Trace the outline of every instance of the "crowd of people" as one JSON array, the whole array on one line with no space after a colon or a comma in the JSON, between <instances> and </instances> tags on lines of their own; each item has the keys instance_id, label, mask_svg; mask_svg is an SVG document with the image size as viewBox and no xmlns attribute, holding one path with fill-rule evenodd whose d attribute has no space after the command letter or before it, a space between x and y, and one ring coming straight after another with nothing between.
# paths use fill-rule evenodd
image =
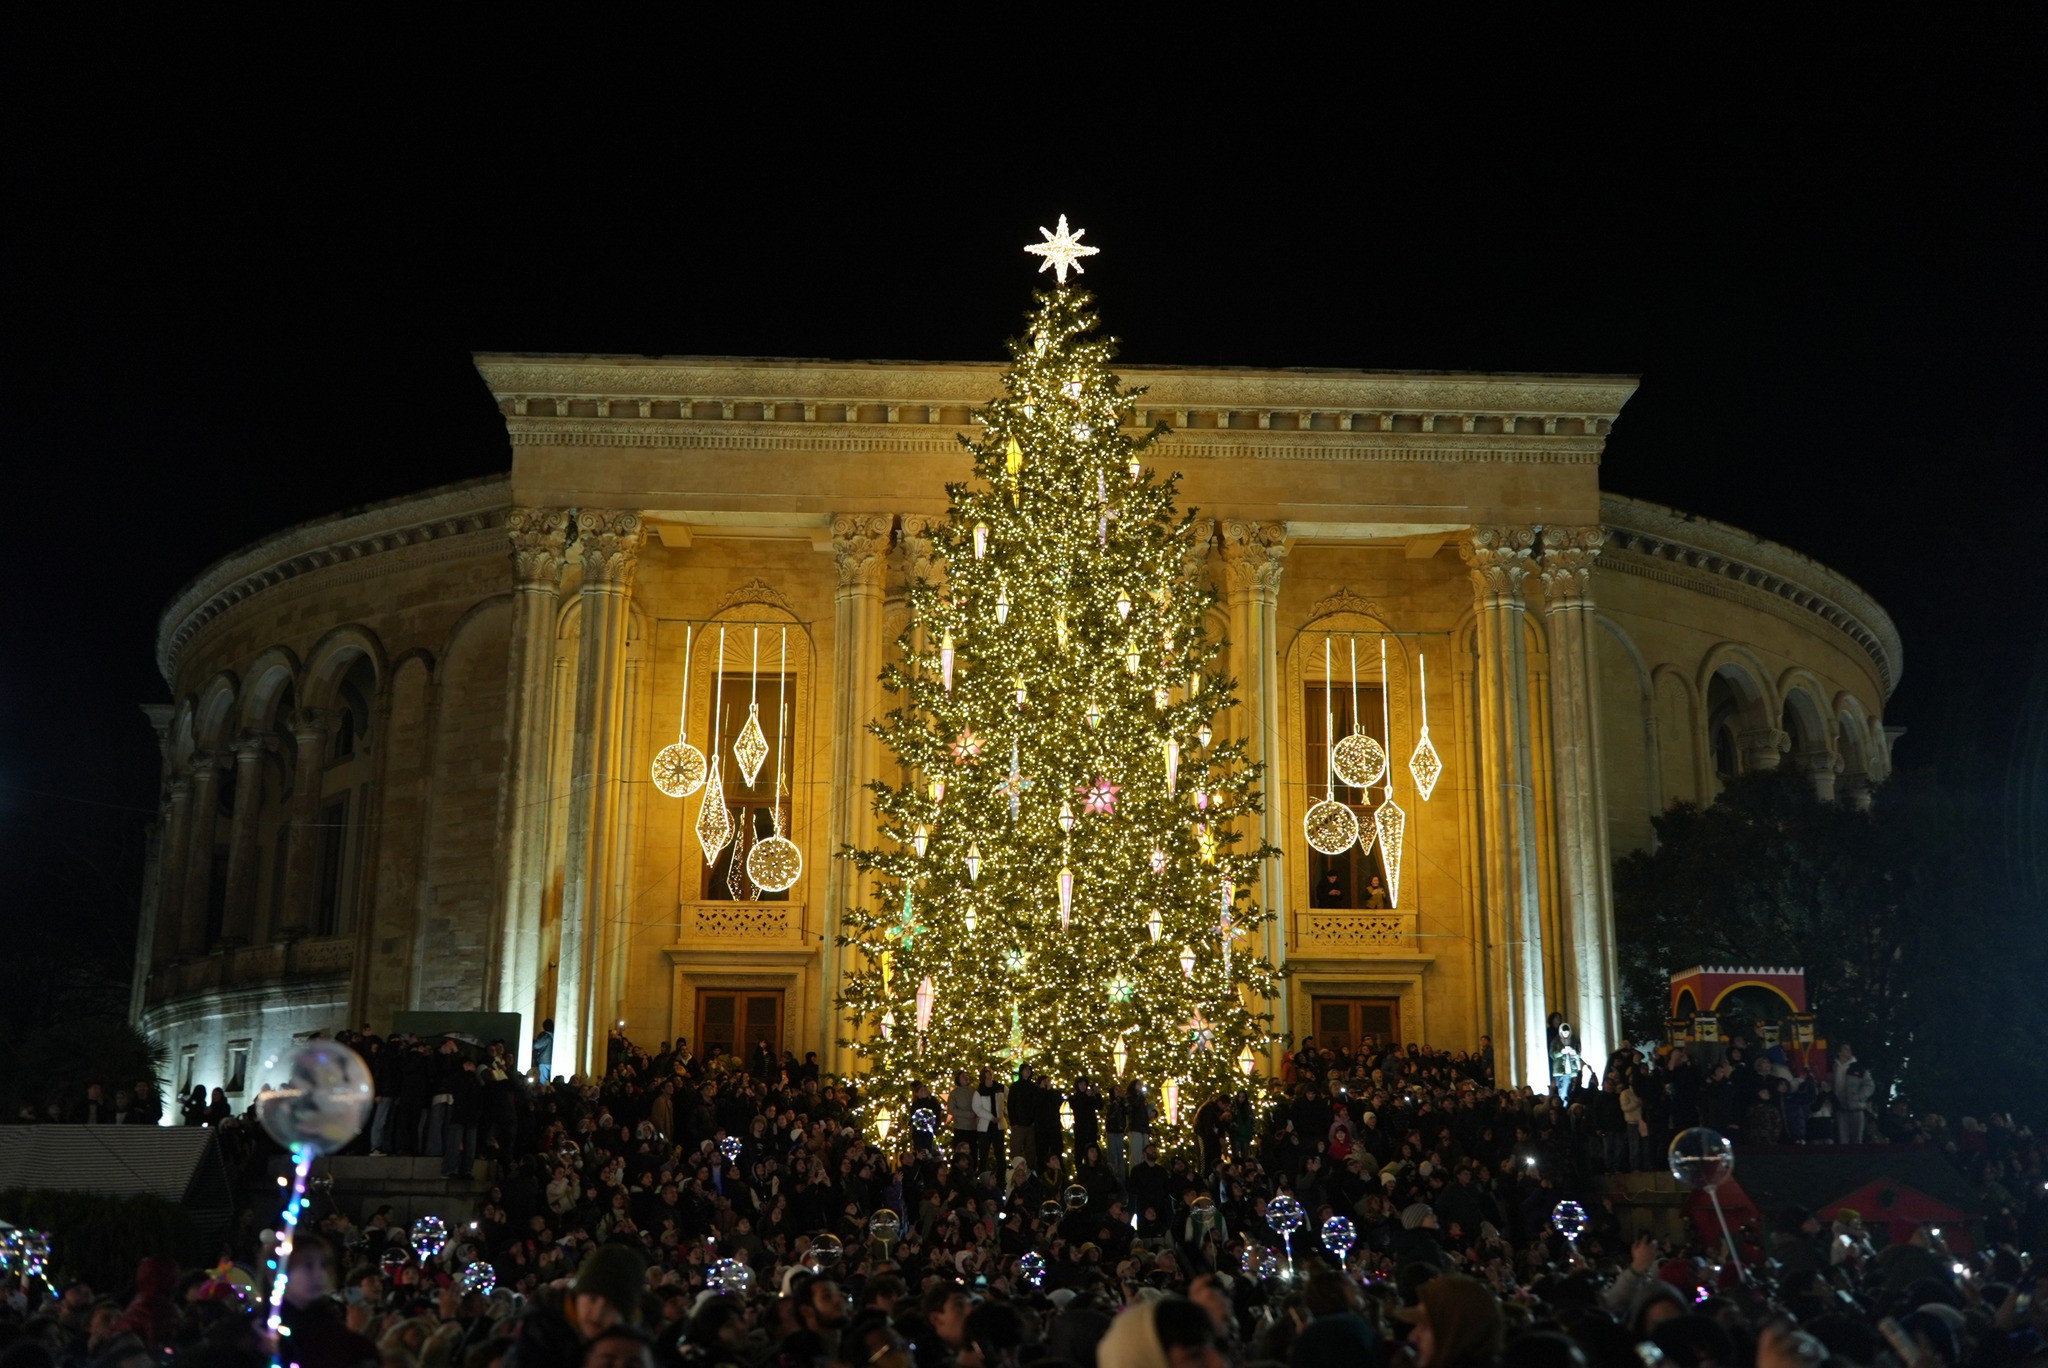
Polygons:
<instances>
[{"instance_id":1,"label":"crowd of people","mask_svg":"<svg viewBox=\"0 0 2048 1368\"><path fill-rule=\"evenodd\" d=\"M1970 1245L1925 1228L1885 1248L1858 1221L1792 1216L1775 1228L1731 1231L1740 1265L1717 1229L1645 1234L1643 1214L1617 1204L1599 1175L1658 1166L1675 1130L1723 1123L1747 1145L1780 1140L1744 1105L1757 1051L1729 1045L1704 1068L1691 1051L1620 1050L1596 1074L1545 1094L1495 1087L1491 1051L1300 1046L1278 1080L1207 1101L1175 1128L1142 1089L1082 1081L1064 1092L1030 1071L931 1080L885 1145L856 1125L857 1090L791 1055L699 1060L680 1042L646 1052L614 1033L601 1080L521 1077L504 1048L352 1035L373 1069L378 1101L362 1149L440 1156L444 1172L485 1174L474 1212L448 1212L453 1238L425 1261L390 1207L350 1215L317 1194L293 1255L282 1357L313 1368L680 1368L684 1365L1095 1365L1102 1368L1269 1363L1428 1368L1812 1368L1826 1360L1891 1368L1993 1368L2048 1360L2048 1285L2027 1255L2048 1223L2048 1145L2008 1117L1958 1127L1890 1104L1861 1137L1942 1148L1979 1193L1985 1220ZM246 1219L215 1269L144 1269L131 1300L104 1301L74 1287L56 1308L17 1305L0 1368L182 1361L250 1368L268 1351L234 1270L263 1268L261 1223ZM1568 1243L1552 1217L1566 1197L1585 1207L1585 1229ZM1350 1240L1323 1234L1332 1216L1348 1221Z\"/></svg>"}]
</instances>

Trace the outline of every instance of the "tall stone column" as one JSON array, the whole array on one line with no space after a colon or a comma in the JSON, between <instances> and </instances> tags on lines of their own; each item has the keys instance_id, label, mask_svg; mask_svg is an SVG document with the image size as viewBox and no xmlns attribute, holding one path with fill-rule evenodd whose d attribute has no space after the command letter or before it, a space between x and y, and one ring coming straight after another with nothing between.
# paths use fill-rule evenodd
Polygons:
<instances>
[{"instance_id":1,"label":"tall stone column","mask_svg":"<svg viewBox=\"0 0 2048 1368\"><path fill-rule=\"evenodd\" d=\"M631 586L646 528L638 512L598 509L577 512L577 533L583 568L581 623L556 1000L554 1059L557 1073L590 1073L606 1036L592 980L599 937L609 913L609 870L622 761L624 648Z\"/></svg>"},{"instance_id":2,"label":"tall stone column","mask_svg":"<svg viewBox=\"0 0 2048 1368\"><path fill-rule=\"evenodd\" d=\"M190 843L191 776L187 773L174 776L167 786L160 864L159 891L152 962L160 964L183 953L182 936L185 875Z\"/></svg>"},{"instance_id":3,"label":"tall stone column","mask_svg":"<svg viewBox=\"0 0 2048 1368\"><path fill-rule=\"evenodd\" d=\"M333 715L327 710L304 708L296 710L286 720L296 746L284 875L285 885L279 925L273 935L281 941L308 936L315 921L318 873L323 834L319 824L327 745Z\"/></svg>"},{"instance_id":4,"label":"tall stone column","mask_svg":"<svg viewBox=\"0 0 2048 1368\"><path fill-rule=\"evenodd\" d=\"M506 519L515 584L508 661L508 740L499 817L500 883L497 933L491 941L495 962L487 979L493 1009L521 1014L516 1060L526 1065L538 1019L538 996L544 955L540 942L547 857L547 831L551 806L547 786L553 712L550 689L556 616L569 521L568 511L555 508L511 508Z\"/></svg>"},{"instance_id":5,"label":"tall stone column","mask_svg":"<svg viewBox=\"0 0 2048 1368\"><path fill-rule=\"evenodd\" d=\"M180 922L179 946L184 953L195 954L206 952L206 924L209 907L220 775L229 762L226 756L206 751L196 756L193 763Z\"/></svg>"},{"instance_id":6,"label":"tall stone column","mask_svg":"<svg viewBox=\"0 0 2048 1368\"><path fill-rule=\"evenodd\" d=\"M236 781L230 833L222 939L234 944L248 945L254 938L257 874L260 867L258 820L260 814L264 758L274 743L267 733L243 732L233 746Z\"/></svg>"},{"instance_id":7,"label":"tall stone column","mask_svg":"<svg viewBox=\"0 0 2048 1368\"><path fill-rule=\"evenodd\" d=\"M1284 522L1225 519L1219 523L1219 547L1236 664L1245 712L1248 758L1263 766L1265 809L1258 817L1257 838L1275 847L1283 846L1290 811L1284 784L1285 766L1278 642L1277 605L1285 557L1289 549ZM1262 949L1276 969L1285 969L1291 933L1283 862L1277 858L1263 862L1256 891L1262 908L1271 915ZM1283 1036L1292 1023L1285 979L1272 1009ZM1282 1047L1276 1044L1274 1064Z\"/></svg>"},{"instance_id":8,"label":"tall stone column","mask_svg":"<svg viewBox=\"0 0 2048 1368\"><path fill-rule=\"evenodd\" d=\"M1475 594L1483 858L1482 882L1490 977L1500 986L1494 997L1506 1019L1492 1021L1497 1063L1512 1084L1541 1084L1548 1078L1543 952L1526 643L1523 583L1529 571L1536 530L1530 527L1476 527L1460 548L1470 572Z\"/></svg>"},{"instance_id":9,"label":"tall stone column","mask_svg":"<svg viewBox=\"0 0 2048 1368\"><path fill-rule=\"evenodd\" d=\"M1559 879L1564 903L1566 1014L1586 1060L1602 1070L1619 1032L1606 810L1599 742L1600 706L1591 571L1606 534L1598 525L1543 528L1540 560L1549 648L1551 724Z\"/></svg>"},{"instance_id":10,"label":"tall stone column","mask_svg":"<svg viewBox=\"0 0 2048 1368\"><path fill-rule=\"evenodd\" d=\"M834 517L831 528L836 577L833 679L833 731L832 778L827 804L829 848L833 855L849 847L868 847L874 844L873 808L864 786L876 775L878 742L866 728L881 697L879 679L884 664L883 616L886 563L893 517L885 514L844 514ZM833 858L827 880L822 966L823 1050L838 1071L845 1072L850 1060L836 1043L841 1038L836 1003L842 976L842 952L837 943L846 909L859 901L859 872L851 860Z\"/></svg>"},{"instance_id":11,"label":"tall stone column","mask_svg":"<svg viewBox=\"0 0 2048 1368\"><path fill-rule=\"evenodd\" d=\"M1836 798L1838 761L1833 753L1823 747L1795 753L1792 759L1799 772L1806 775L1820 801L1831 802Z\"/></svg>"}]
</instances>

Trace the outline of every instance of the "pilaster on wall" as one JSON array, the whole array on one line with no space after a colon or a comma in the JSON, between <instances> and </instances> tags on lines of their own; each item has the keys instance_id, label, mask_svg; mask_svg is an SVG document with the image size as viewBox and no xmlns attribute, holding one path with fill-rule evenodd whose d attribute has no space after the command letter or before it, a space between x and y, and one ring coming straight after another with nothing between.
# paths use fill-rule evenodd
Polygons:
<instances>
[{"instance_id":1,"label":"pilaster on wall","mask_svg":"<svg viewBox=\"0 0 2048 1368\"><path fill-rule=\"evenodd\" d=\"M200 954L209 948L206 942L217 819L219 777L232 762L231 756L214 752L202 752L194 757L191 774L180 920L179 949L186 954Z\"/></svg>"},{"instance_id":2,"label":"pilaster on wall","mask_svg":"<svg viewBox=\"0 0 2048 1368\"><path fill-rule=\"evenodd\" d=\"M530 1067L531 1043L541 1015L541 926L550 808L546 782L552 741L550 687L554 632L570 519L569 511L557 508L513 508L506 520L515 583L508 665L508 738L499 820L500 884L495 933L488 942L495 960L487 972L493 1008L521 1014L516 1060Z\"/></svg>"},{"instance_id":3,"label":"pilaster on wall","mask_svg":"<svg viewBox=\"0 0 2048 1368\"><path fill-rule=\"evenodd\" d=\"M1565 1010L1585 1059L1601 1070L1619 1032L1605 800L1599 744L1600 707L1591 586L1592 568L1607 534L1600 526L1544 527L1539 571L1544 588L1550 664L1550 705L1558 860L1563 902Z\"/></svg>"},{"instance_id":4,"label":"pilaster on wall","mask_svg":"<svg viewBox=\"0 0 2048 1368\"><path fill-rule=\"evenodd\" d=\"M327 710L300 708L287 721L296 746L285 870L285 892L279 938L291 939L306 936L314 921L314 908L322 834L319 823L328 738L334 717Z\"/></svg>"},{"instance_id":5,"label":"pilaster on wall","mask_svg":"<svg viewBox=\"0 0 2048 1368\"><path fill-rule=\"evenodd\" d=\"M1487 1031L1497 1040L1497 1067L1505 1067L1513 1084L1542 1085L1549 1075L1545 1027L1544 957L1539 882L1524 593L1536 537L1534 527L1476 527L1460 547L1475 591L1484 917L1497 1016Z\"/></svg>"},{"instance_id":6,"label":"pilaster on wall","mask_svg":"<svg viewBox=\"0 0 2048 1368\"><path fill-rule=\"evenodd\" d=\"M575 518L583 571L580 637L556 1002L554 1058L556 1072L591 1073L605 1036L594 976L603 966L597 954L612 916L610 881L623 741L624 650L629 596L646 527L637 511L580 510Z\"/></svg>"},{"instance_id":7,"label":"pilaster on wall","mask_svg":"<svg viewBox=\"0 0 2048 1368\"><path fill-rule=\"evenodd\" d=\"M879 743L867 729L871 704L877 697L885 650L883 619L886 567L894 516L885 514L844 514L833 517L830 536L836 571L833 748L828 828L831 851L874 844L874 821L864 786L879 772ZM838 1043L842 1036L835 1002L842 976L842 952L837 943L845 910L859 900L858 871L851 860L834 859L827 879L821 1003L821 1052L836 1072L845 1073L851 1059Z\"/></svg>"},{"instance_id":8,"label":"pilaster on wall","mask_svg":"<svg viewBox=\"0 0 2048 1368\"><path fill-rule=\"evenodd\" d=\"M1229 612L1233 661L1242 691L1248 758L1264 767L1262 782L1265 804L1256 835L1266 844L1279 847L1287 820L1284 784L1283 700L1281 696L1277 609L1285 558L1290 547L1284 523L1224 518L1217 524L1224 593ZM1276 969L1286 969L1288 916L1286 880L1277 858L1262 863L1258 888L1259 902L1270 918L1265 927L1263 952ZM1283 1031L1290 1018L1289 992L1283 977L1279 997L1269 1008ZM1275 1042L1272 1064L1277 1070L1284 1045Z\"/></svg>"}]
</instances>

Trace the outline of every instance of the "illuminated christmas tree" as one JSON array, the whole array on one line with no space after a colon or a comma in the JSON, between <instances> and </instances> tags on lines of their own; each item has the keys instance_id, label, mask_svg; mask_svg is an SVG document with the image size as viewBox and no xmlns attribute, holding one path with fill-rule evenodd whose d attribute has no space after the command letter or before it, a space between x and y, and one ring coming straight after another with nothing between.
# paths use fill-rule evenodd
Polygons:
<instances>
[{"instance_id":1,"label":"illuminated christmas tree","mask_svg":"<svg viewBox=\"0 0 2048 1368\"><path fill-rule=\"evenodd\" d=\"M1063 1090L1079 1076L1142 1081L1163 1124L1176 1102L1183 1124L1203 1099L1236 1087L1274 1037L1265 1007L1277 987L1276 971L1252 949L1266 915L1248 895L1260 861L1271 856L1239 828L1262 804L1258 770L1218 723L1234 691L1203 625L1215 595L1196 581L1195 519L1176 508L1177 476L1160 478L1143 464L1154 433L1127 432L1135 397L1108 368L1115 344L1095 334L1090 297L1064 280L1084 248L1062 222L1035 250L1060 279L1029 316L1001 396L979 413L972 481L949 486L950 521L935 532L936 578L912 583L904 668L884 675L903 702L875 727L900 760L908 782L873 786L886 848L854 852L874 901L846 913L846 943L859 947L842 1002L866 1076L870 1129L903 1125L913 1082L932 1081L942 1095L955 1070L993 1066L1007 1079L1026 1058Z\"/></svg>"}]
</instances>

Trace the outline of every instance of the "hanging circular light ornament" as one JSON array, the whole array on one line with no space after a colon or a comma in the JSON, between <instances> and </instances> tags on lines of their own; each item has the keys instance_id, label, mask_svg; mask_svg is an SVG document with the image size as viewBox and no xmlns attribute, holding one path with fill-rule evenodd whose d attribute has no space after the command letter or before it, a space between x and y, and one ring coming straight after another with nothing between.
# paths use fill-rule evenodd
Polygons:
<instances>
[{"instance_id":1,"label":"hanging circular light ornament","mask_svg":"<svg viewBox=\"0 0 2048 1368\"><path fill-rule=\"evenodd\" d=\"M1352 787L1365 788L1377 783L1386 772L1388 761L1385 750L1377 740L1359 729L1355 639L1350 642L1352 714L1352 733L1336 742L1332 758L1332 767L1337 777ZM1326 691L1328 670L1326 656Z\"/></svg>"},{"instance_id":2,"label":"hanging circular light ornament","mask_svg":"<svg viewBox=\"0 0 2048 1368\"><path fill-rule=\"evenodd\" d=\"M654 758L651 769L652 781L658 790L666 796L680 798L694 794L703 784L707 776L707 764L703 753L687 740L688 705L693 629L687 626L682 697L682 717L678 741L663 748Z\"/></svg>"},{"instance_id":3,"label":"hanging circular light ornament","mask_svg":"<svg viewBox=\"0 0 2048 1368\"><path fill-rule=\"evenodd\" d=\"M1359 829L1357 817L1350 807L1334 800L1334 752L1331 771L1326 775L1326 797L1309 808L1303 818L1304 837L1312 848L1325 855L1337 855L1351 848L1358 841ZM1329 705L1330 687L1329 640L1325 638L1325 742L1333 737L1334 725Z\"/></svg>"},{"instance_id":4,"label":"hanging circular light ornament","mask_svg":"<svg viewBox=\"0 0 2048 1368\"><path fill-rule=\"evenodd\" d=\"M775 801L771 810L774 827L773 836L755 843L747 855L745 865L748 877L759 889L769 892L782 892L793 886L802 875L803 861L800 848L785 836L782 824L782 789L784 778L788 677L787 666L787 627L782 629L781 675L778 690L777 736L775 753L776 775Z\"/></svg>"}]
</instances>

